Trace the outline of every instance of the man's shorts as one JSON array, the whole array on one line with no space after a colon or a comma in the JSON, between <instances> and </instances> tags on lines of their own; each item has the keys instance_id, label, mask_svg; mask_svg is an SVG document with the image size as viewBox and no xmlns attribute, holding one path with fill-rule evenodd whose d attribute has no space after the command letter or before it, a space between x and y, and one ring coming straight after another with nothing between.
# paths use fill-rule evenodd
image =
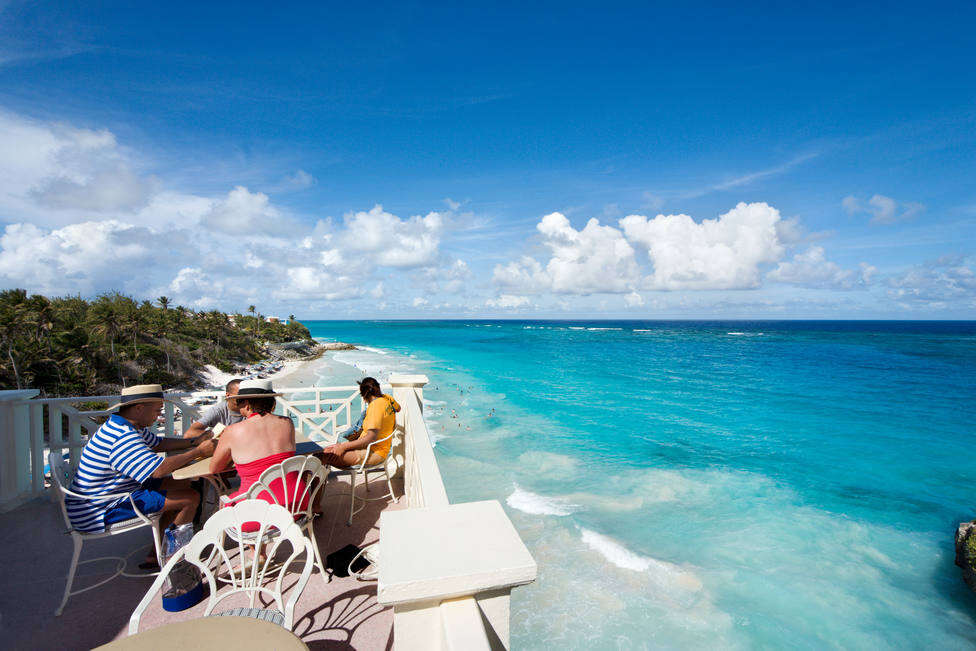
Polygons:
<instances>
[{"instance_id":1,"label":"man's shorts","mask_svg":"<svg viewBox=\"0 0 976 651\"><path fill-rule=\"evenodd\" d=\"M167 491L163 490L158 490L162 483L160 479L150 479L143 483L143 487L133 492L131 501L127 498L122 502L106 512L104 519L105 526L138 517L132 507L133 500L141 512L146 515L158 512L163 508Z\"/></svg>"}]
</instances>

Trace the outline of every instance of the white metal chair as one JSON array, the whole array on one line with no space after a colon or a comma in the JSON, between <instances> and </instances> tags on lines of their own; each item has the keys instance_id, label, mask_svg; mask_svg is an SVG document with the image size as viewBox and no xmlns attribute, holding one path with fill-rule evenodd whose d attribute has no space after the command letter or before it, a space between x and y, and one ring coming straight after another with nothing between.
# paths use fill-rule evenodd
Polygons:
<instances>
[{"instance_id":1,"label":"white metal chair","mask_svg":"<svg viewBox=\"0 0 976 651\"><path fill-rule=\"evenodd\" d=\"M246 499L257 499L263 493L267 492L275 503L289 511L296 522L311 540L313 548L315 563L326 583L331 579L322 561L314 529L314 506L319 500L327 478L327 471L319 459L311 455L301 455L292 457L265 470L245 494L233 499L221 496L221 504L226 505ZM271 491L270 486L276 479L281 481L284 500L281 504L275 493ZM253 544L257 536L257 532L242 532L244 544ZM298 478L292 491L287 490L286 476L295 472ZM273 538L276 534L276 530L270 530L264 534L266 538ZM227 535L236 541L235 532L228 530ZM306 506L302 508L302 503L306 501Z\"/></svg>"},{"instance_id":2,"label":"white metal chair","mask_svg":"<svg viewBox=\"0 0 976 651\"><path fill-rule=\"evenodd\" d=\"M260 500L249 499L220 510L211 517L197 534L169 560L130 617L129 635L137 634L142 614L162 588L166 577L178 562L185 559L201 571L209 587L209 598L203 616L243 616L276 623L289 630L293 627L295 606L305 587L312 571L314 555L311 542L294 521L292 514L282 507ZM283 581L290 567L303 553L305 557L301 573L285 600ZM246 553L251 545L242 541L244 523L257 521L260 526L253 548L253 558L247 560ZM249 606L214 613L215 607L229 597L242 594L248 598ZM233 562L224 546L225 532L237 540L238 563ZM286 540L291 550L286 560L279 564L273 560ZM221 593L215 576L225 568L230 580ZM264 533L273 528L278 530L274 539L266 544ZM267 607L255 601L259 596L272 602ZM262 550L267 553L262 561ZM218 562L212 567L214 558Z\"/></svg>"},{"instance_id":3,"label":"white metal chair","mask_svg":"<svg viewBox=\"0 0 976 651\"><path fill-rule=\"evenodd\" d=\"M392 498L394 502L399 501L392 487L392 475L389 469L389 464L393 462L392 446L386 457L381 461L372 465L367 465L373 447L378 444L394 438L395 432L382 439L375 440L368 445L363 460L359 465L348 468L337 468L331 474L336 476L349 474L350 478L350 514L346 525L351 525L353 516L364 508L367 502ZM366 493L369 489L369 476L370 472L381 472L385 474L389 492L379 497L360 497L355 494L355 490L358 476L362 475ZM361 502L360 506L356 509L356 500Z\"/></svg>"},{"instance_id":4,"label":"white metal chair","mask_svg":"<svg viewBox=\"0 0 976 651\"><path fill-rule=\"evenodd\" d=\"M347 573L360 581L377 580L379 571L379 543L373 543L361 549L360 551L350 562L347 569ZM354 571L353 566L359 558L367 560L370 564L361 571Z\"/></svg>"},{"instance_id":5,"label":"white metal chair","mask_svg":"<svg viewBox=\"0 0 976 651\"><path fill-rule=\"evenodd\" d=\"M66 526L74 545L71 563L68 571L63 598L54 615L60 617L67 602L70 597L100 586L119 576L140 577L153 575L144 573L139 574L127 573L125 569L127 561L127 557L102 557L79 562L80 555L84 541L117 535L147 526L151 528L157 560L161 565L161 540L159 528L159 520L161 513L145 514L138 508L130 493L117 493L91 498L77 494L66 488L70 483L70 473L62 455L56 452L49 455L52 497L58 502ZM101 502L112 501L122 498L128 498L136 515L135 518L108 525L103 532L81 532L74 529L68 516L65 500L67 496L88 501ZM78 565L111 560L118 561L114 574L103 580L79 590L71 591Z\"/></svg>"}]
</instances>

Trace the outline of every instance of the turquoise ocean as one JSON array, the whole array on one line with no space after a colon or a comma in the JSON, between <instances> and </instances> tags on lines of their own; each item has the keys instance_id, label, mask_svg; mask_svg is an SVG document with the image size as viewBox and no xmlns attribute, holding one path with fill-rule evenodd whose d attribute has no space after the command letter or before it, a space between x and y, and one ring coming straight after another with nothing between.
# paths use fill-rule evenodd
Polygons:
<instances>
[{"instance_id":1,"label":"turquoise ocean","mask_svg":"<svg viewBox=\"0 0 976 651\"><path fill-rule=\"evenodd\" d=\"M427 417L450 500L501 500L540 567L537 583L512 593L512 643L514 648L945 648L976 646L976 602L953 563L953 533L958 522L976 517L976 322L706 322L432 321L348 322L305 322L316 338L351 342L364 348L334 354L335 360L384 379L391 373L407 371L428 374Z\"/></svg>"}]
</instances>

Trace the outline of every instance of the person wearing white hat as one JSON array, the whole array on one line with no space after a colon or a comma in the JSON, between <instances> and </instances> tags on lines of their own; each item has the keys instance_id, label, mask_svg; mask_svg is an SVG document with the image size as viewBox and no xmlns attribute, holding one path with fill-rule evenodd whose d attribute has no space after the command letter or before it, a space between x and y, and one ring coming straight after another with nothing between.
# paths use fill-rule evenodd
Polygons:
<instances>
[{"instance_id":1,"label":"person wearing white hat","mask_svg":"<svg viewBox=\"0 0 976 651\"><path fill-rule=\"evenodd\" d=\"M161 412L165 396L160 384L129 386L122 390L119 402L108 409L115 412L89 439L82 452L77 471L70 489L88 499L66 499L68 514L74 528L84 532L101 532L107 525L136 517L131 501L124 497L116 499L99 499L107 495L133 492L133 499L144 514L162 512L161 525L188 523L192 521L200 497L187 483L166 479L172 472L198 457L210 456L216 447L209 435L192 439L161 439L149 429ZM166 458L156 453L181 451Z\"/></svg>"},{"instance_id":2,"label":"person wearing white hat","mask_svg":"<svg viewBox=\"0 0 976 651\"><path fill-rule=\"evenodd\" d=\"M235 400L244 420L228 427L221 433L217 447L210 464L210 471L215 474L227 470L232 460L241 479L240 489L228 497L232 500L246 492L265 470L295 455L295 426L291 419L273 414L279 392L275 392L271 380L254 379L241 381ZM280 480L272 481L269 489L276 495L278 504L286 502L285 495L305 494L304 486L299 485L296 493L297 473L286 475L286 486L282 486ZM257 523L245 523L244 530L256 529ZM265 492L259 497L273 503L271 495Z\"/></svg>"}]
</instances>

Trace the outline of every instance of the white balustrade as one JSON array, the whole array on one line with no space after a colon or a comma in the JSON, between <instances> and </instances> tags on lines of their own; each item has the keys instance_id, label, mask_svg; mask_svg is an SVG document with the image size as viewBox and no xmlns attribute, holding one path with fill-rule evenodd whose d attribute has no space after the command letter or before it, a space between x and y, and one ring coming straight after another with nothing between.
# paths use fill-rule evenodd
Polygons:
<instances>
[{"instance_id":1,"label":"white balustrade","mask_svg":"<svg viewBox=\"0 0 976 651\"><path fill-rule=\"evenodd\" d=\"M509 647L510 592L514 587L535 581L537 566L498 501L450 504L435 457L423 412L423 388L428 381L425 376L393 375L390 379L394 398L402 405L398 420L403 430L404 489L409 510L382 512L380 522L380 568L377 591L378 603L394 607L394 648L398 651L500 649Z\"/></svg>"}]
</instances>

